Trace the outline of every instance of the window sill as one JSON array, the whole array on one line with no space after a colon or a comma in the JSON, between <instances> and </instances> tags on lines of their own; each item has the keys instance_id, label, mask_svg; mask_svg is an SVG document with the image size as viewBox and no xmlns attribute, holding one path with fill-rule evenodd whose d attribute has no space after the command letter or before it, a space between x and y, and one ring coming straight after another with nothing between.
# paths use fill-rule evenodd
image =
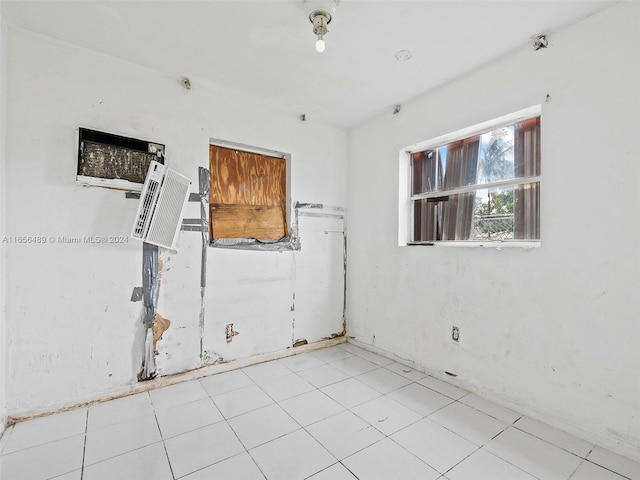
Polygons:
<instances>
[{"instance_id":1,"label":"window sill","mask_svg":"<svg viewBox=\"0 0 640 480\"><path fill-rule=\"evenodd\" d=\"M409 242L404 246L419 246L442 247L467 247L476 248L480 247L485 248L494 248L499 250L503 248L518 248L525 249L538 248L542 245L540 241L436 241L434 242Z\"/></svg>"},{"instance_id":2,"label":"window sill","mask_svg":"<svg viewBox=\"0 0 640 480\"><path fill-rule=\"evenodd\" d=\"M244 239L240 238L228 239L219 239L209 242L210 247L226 249L265 251L287 251L300 250L299 238L288 236L278 241L272 242L263 242L253 239Z\"/></svg>"}]
</instances>

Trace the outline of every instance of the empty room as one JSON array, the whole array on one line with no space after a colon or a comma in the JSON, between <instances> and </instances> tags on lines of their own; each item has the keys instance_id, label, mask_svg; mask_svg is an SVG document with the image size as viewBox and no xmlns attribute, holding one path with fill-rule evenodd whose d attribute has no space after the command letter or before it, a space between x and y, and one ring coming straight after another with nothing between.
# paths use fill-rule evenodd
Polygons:
<instances>
[{"instance_id":1,"label":"empty room","mask_svg":"<svg viewBox=\"0 0 640 480\"><path fill-rule=\"evenodd\" d=\"M527 0L214 0L118 1L0 0L0 480L212 480L640 480L640 228L633 223L640 218L640 1Z\"/></svg>"}]
</instances>

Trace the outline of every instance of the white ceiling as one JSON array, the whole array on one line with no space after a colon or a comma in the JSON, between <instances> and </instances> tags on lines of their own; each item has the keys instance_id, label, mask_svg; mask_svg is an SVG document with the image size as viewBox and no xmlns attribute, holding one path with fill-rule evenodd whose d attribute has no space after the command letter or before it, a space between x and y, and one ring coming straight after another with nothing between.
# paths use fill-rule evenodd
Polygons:
<instances>
[{"instance_id":1,"label":"white ceiling","mask_svg":"<svg viewBox=\"0 0 640 480\"><path fill-rule=\"evenodd\" d=\"M4 1L0 3L3 17L10 26L19 27L155 69L176 77L189 76L195 90L199 82L208 83L226 93L248 97L280 106L296 114L306 113L309 119L317 118L339 126L351 127L410 99L531 41L530 37L540 32L551 33L609 6L614 1L548 0L469 1L449 0L342 0L329 27L326 51L320 54L315 51L312 27L305 13L304 0L114 1L56 1ZM396 61L395 54L400 49L410 49L414 56L407 62Z\"/></svg>"}]
</instances>

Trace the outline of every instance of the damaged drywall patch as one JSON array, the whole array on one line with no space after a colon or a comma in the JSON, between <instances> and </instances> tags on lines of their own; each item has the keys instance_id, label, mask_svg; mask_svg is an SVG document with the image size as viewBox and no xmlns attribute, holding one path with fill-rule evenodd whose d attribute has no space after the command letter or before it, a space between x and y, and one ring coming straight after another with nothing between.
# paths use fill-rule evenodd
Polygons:
<instances>
[{"instance_id":1,"label":"damaged drywall patch","mask_svg":"<svg viewBox=\"0 0 640 480\"><path fill-rule=\"evenodd\" d=\"M157 351L157 342L162 340L162 336L164 332L168 329L171 323L170 320L166 319L156 312L154 316L153 333L153 345L154 355Z\"/></svg>"},{"instance_id":2,"label":"damaged drywall patch","mask_svg":"<svg viewBox=\"0 0 640 480\"><path fill-rule=\"evenodd\" d=\"M234 330L233 325L233 323L231 323L226 325L225 330L226 342L229 343L233 340L233 337L239 335L239 332Z\"/></svg>"}]
</instances>

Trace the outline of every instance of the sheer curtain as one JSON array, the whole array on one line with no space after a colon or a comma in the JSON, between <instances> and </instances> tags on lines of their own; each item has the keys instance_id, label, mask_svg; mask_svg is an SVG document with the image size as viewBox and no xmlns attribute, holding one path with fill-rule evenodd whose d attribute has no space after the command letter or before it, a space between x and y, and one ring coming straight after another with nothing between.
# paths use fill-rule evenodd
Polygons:
<instances>
[{"instance_id":1,"label":"sheer curtain","mask_svg":"<svg viewBox=\"0 0 640 480\"><path fill-rule=\"evenodd\" d=\"M538 117L515 124L514 137L515 177L540 176L540 118ZM535 240L540 239L540 224L539 220L540 214L539 208L540 202L540 186L539 182L516 186L514 190L514 239L520 239Z\"/></svg>"},{"instance_id":2,"label":"sheer curtain","mask_svg":"<svg viewBox=\"0 0 640 480\"><path fill-rule=\"evenodd\" d=\"M448 190L475 184L476 180L480 145L480 136L475 136L448 145L443 189ZM450 195L442 205L442 240L468 240L471 235L473 219L473 213L475 198L475 192Z\"/></svg>"},{"instance_id":3,"label":"sheer curtain","mask_svg":"<svg viewBox=\"0 0 640 480\"><path fill-rule=\"evenodd\" d=\"M428 151L418 152L413 154L413 163L412 194L417 194L436 191L442 184L437 150L426 150ZM414 210L414 230L413 228L414 241L429 241L437 239L439 230L437 223L438 216L437 211L438 204L424 199L415 201L413 206Z\"/></svg>"}]
</instances>

